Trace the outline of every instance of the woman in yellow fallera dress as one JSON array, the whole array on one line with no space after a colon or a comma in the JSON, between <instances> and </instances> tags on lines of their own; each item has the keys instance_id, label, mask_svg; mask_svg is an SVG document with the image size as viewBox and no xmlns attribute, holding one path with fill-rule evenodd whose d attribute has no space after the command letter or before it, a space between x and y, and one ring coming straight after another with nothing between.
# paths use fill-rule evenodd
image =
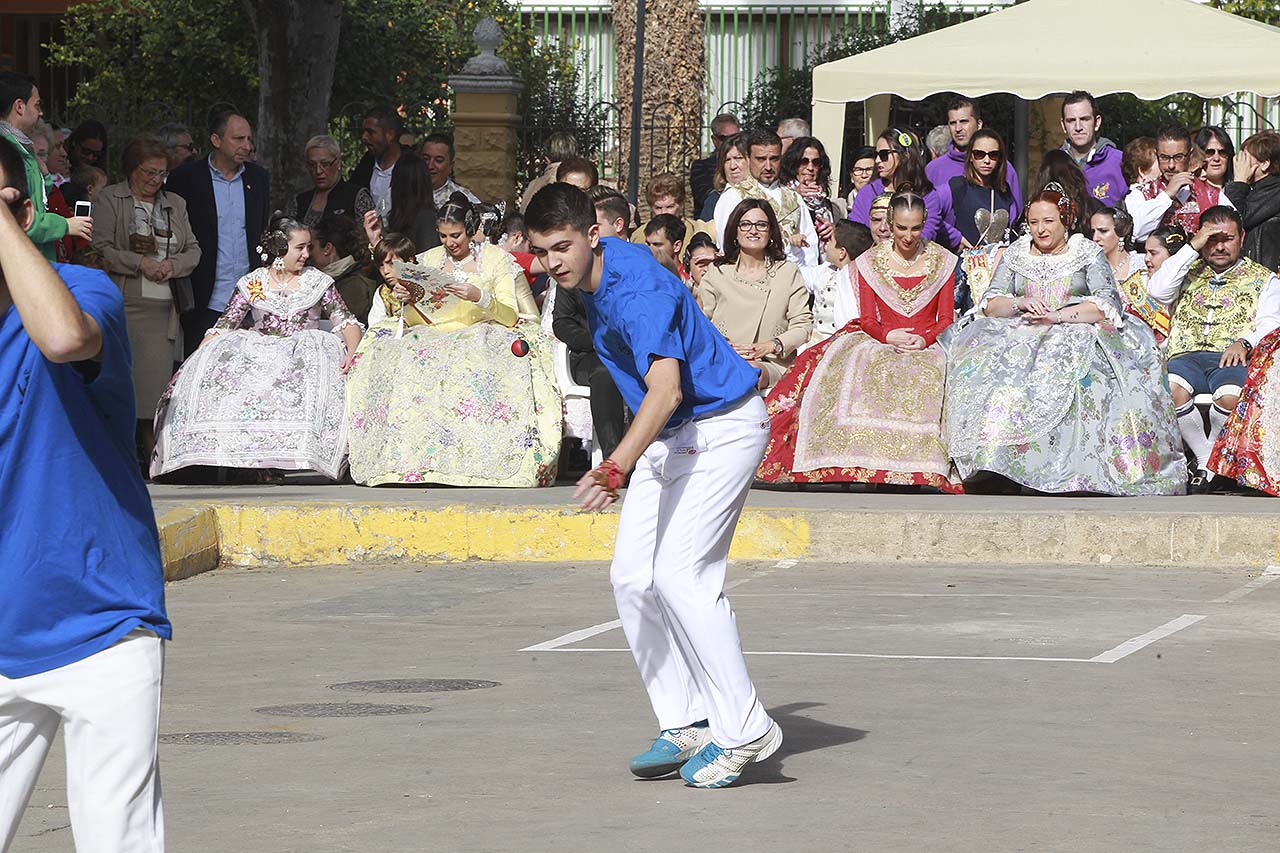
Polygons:
<instances>
[{"instance_id":1,"label":"woman in yellow fallera dress","mask_svg":"<svg viewBox=\"0 0 1280 853\"><path fill-rule=\"evenodd\" d=\"M417 256L416 263L438 270L453 281L444 289L458 300L433 313L428 324L407 325L400 315L411 303L410 291L402 284L380 288L369 318L370 327L348 377L349 459L353 480L364 485L430 483L463 486L534 487L554 483L562 432L562 401L554 378L550 341L539 326L537 308L524 276L508 252L484 240L482 223L501 218L455 194L437 214L441 246Z\"/></svg>"}]
</instances>

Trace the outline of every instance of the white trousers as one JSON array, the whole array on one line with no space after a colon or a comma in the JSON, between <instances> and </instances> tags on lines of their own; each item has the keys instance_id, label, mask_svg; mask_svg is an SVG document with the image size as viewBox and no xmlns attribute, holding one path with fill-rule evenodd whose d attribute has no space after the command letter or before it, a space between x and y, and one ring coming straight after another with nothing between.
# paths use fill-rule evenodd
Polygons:
<instances>
[{"instance_id":1,"label":"white trousers","mask_svg":"<svg viewBox=\"0 0 1280 853\"><path fill-rule=\"evenodd\" d=\"M67 666L24 678L10 679L0 676L0 851L9 849L60 723L65 723L68 806L77 853L158 853L164 849L163 824L157 744L163 662L163 642L152 633L139 628L106 650Z\"/></svg>"},{"instance_id":2,"label":"white trousers","mask_svg":"<svg viewBox=\"0 0 1280 853\"><path fill-rule=\"evenodd\" d=\"M734 614L723 590L731 540L770 432L764 402L754 393L730 411L689 422L660 436L638 461L622 508L611 577L621 622L662 730L683 727L706 718L715 743L729 749L763 737L771 724L747 672Z\"/></svg>"}]
</instances>

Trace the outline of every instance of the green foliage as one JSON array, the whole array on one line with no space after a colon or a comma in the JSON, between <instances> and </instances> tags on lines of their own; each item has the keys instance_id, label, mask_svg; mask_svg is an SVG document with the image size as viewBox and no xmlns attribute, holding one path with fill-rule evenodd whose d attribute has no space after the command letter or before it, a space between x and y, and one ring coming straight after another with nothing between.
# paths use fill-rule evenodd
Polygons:
<instances>
[{"instance_id":1,"label":"green foliage","mask_svg":"<svg viewBox=\"0 0 1280 853\"><path fill-rule=\"evenodd\" d=\"M1219 9L1276 26L1280 26L1280 3L1275 0L1210 0L1210 5Z\"/></svg>"},{"instance_id":2,"label":"green foliage","mask_svg":"<svg viewBox=\"0 0 1280 853\"><path fill-rule=\"evenodd\" d=\"M773 127L783 117L810 118L812 106L812 72L815 67L824 63L866 52L975 17L975 13L955 11L940 3L933 6L923 6L906 16L897 27L891 29L885 16L878 17L871 25L852 26L840 29L829 38L812 49L802 68L771 68L760 74L743 102L743 118L748 126Z\"/></svg>"},{"instance_id":3,"label":"green foliage","mask_svg":"<svg viewBox=\"0 0 1280 853\"><path fill-rule=\"evenodd\" d=\"M225 102L251 112L256 106L258 81L254 38L237 0L96 0L71 7L64 17L64 40L50 45L52 64L81 67L87 72L67 115L53 117L69 124L88 115L102 119L119 138L173 120L203 124L203 116L214 103Z\"/></svg>"},{"instance_id":4,"label":"green foliage","mask_svg":"<svg viewBox=\"0 0 1280 853\"><path fill-rule=\"evenodd\" d=\"M498 52L527 84L520 106L531 121L576 133L587 151L600 145L601 129L588 121L578 73L568 51L539 45L511 0L347 0L331 100L331 130L343 144L344 158L353 161L362 154L355 129L365 109L377 103L401 106L407 128L417 136L448 126L452 95L447 82L477 50L471 34L481 17L493 16L504 29L504 42ZM211 106L230 103L253 118L258 103L257 45L241 0L92 0L72 7L64 19L65 37L50 48L54 64L82 67L86 75L75 96L67 121L90 115L103 119L121 139L167 121L180 120L200 128Z\"/></svg>"}]
</instances>

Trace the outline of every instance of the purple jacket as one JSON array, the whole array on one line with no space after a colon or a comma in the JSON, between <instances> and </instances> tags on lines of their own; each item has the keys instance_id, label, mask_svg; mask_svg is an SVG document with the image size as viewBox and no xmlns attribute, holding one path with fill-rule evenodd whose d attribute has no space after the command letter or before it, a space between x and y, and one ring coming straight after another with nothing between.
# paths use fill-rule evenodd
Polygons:
<instances>
[{"instance_id":1,"label":"purple jacket","mask_svg":"<svg viewBox=\"0 0 1280 853\"><path fill-rule=\"evenodd\" d=\"M1122 174L1121 165L1123 154L1109 139L1099 138L1096 142L1094 149L1086 160L1079 163L1084 173L1088 190L1092 196L1105 206L1116 207L1128 193L1128 185ZM1068 143L1064 143L1063 148L1068 154L1072 154Z\"/></svg>"},{"instance_id":2,"label":"purple jacket","mask_svg":"<svg viewBox=\"0 0 1280 853\"><path fill-rule=\"evenodd\" d=\"M923 195L927 214L922 233L922 239L938 242L945 246L959 246L960 233L943 221L941 216L942 206L939 196L939 192L936 188ZM884 182L877 178L862 188L855 197L848 219L869 226L869 216L872 203L876 197L884 192Z\"/></svg>"},{"instance_id":3,"label":"purple jacket","mask_svg":"<svg viewBox=\"0 0 1280 853\"><path fill-rule=\"evenodd\" d=\"M931 161L926 165L926 176L941 193L952 177L963 176L966 152L960 150L952 143L946 154ZM1015 210L1020 212L1023 204L1022 193L1018 176L1011 162L1006 164L1006 178L1013 196Z\"/></svg>"}]
</instances>

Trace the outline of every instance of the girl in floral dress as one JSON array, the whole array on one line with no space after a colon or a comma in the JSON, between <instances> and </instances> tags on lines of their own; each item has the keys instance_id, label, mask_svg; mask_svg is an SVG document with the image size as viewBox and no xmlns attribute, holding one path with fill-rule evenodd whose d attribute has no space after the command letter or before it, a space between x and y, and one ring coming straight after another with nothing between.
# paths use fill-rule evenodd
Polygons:
<instances>
[{"instance_id":1,"label":"girl in floral dress","mask_svg":"<svg viewBox=\"0 0 1280 853\"><path fill-rule=\"evenodd\" d=\"M347 388L351 472L355 482L367 485L394 483L435 483L460 486L534 487L554 483L563 427L561 397L554 378L550 341L538 323L538 311L525 277L508 252L482 239L481 212L457 194L438 211L437 223L442 245L418 256L417 264L439 269L453 280L446 290L458 300L455 305L430 313L430 323L409 326L401 322L402 307L411 304L411 292L401 284L381 290L369 317L371 326L354 363Z\"/></svg>"},{"instance_id":2,"label":"girl in floral dress","mask_svg":"<svg viewBox=\"0 0 1280 853\"><path fill-rule=\"evenodd\" d=\"M157 440L150 467L153 478L193 464L256 469L314 470L334 480L342 475L346 447L344 379L361 339L361 326L348 311L329 276L308 265L310 229L295 220L277 216L262 237L259 252L266 265L243 277L220 319L170 383L157 408L155 424ZM320 330L321 318L330 320L333 332Z\"/></svg>"}]
</instances>

